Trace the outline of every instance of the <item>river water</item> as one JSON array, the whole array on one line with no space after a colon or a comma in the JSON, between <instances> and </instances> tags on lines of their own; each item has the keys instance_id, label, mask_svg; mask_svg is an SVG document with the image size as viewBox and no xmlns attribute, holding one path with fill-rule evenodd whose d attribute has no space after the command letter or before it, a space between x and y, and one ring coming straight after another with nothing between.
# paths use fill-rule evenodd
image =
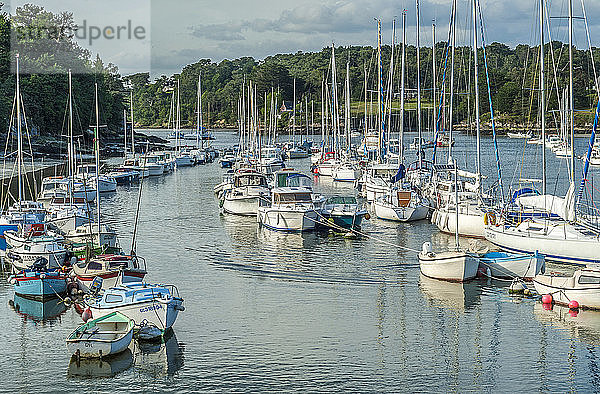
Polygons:
<instances>
[{"instance_id":1,"label":"river water","mask_svg":"<svg viewBox=\"0 0 600 394\"><path fill-rule=\"evenodd\" d=\"M508 296L507 283L480 279L464 284L445 283L421 277L415 253L393 245L419 249L424 241L432 239L435 248L453 243L453 237L442 235L428 222L397 224L371 219L362 228L368 236L352 239L321 234L289 235L258 229L254 218L221 216L212 190L223 172L217 163L181 169L170 175L143 180L137 251L148 261L148 281L175 284L184 298L186 310L179 315L172 334L162 344L132 345L130 350L114 360L72 363L63 340L82 320L75 310L56 302L44 305L44 321L40 304L16 298L5 278L0 278L0 326L2 333L2 392L114 392L118 390L160 392L253 391L427 391L521 391L600 391L600 313L584 311L573 317L563 307L545 310L537 300ZM102 197L103 219L119 231L122 246L129 251L138 195L138 187L120 187L116 193ZM539 177L539 149L529 147L523 154L523 141L503 139L499 140L505 180L520 176L517 164L525 156L527 164L523 177ZM549 153L549 189L564 193L566 168ZM472 163L475 151L473 137L459 136L454 156L459 162ZM483 170L494 179L496 172L490 138L484 138ZM316 190L325 193L354 193L353 188L316 179ZM237 139L232 131L217 132L216 146L231 145ZM298 169L308 171L309 159L288 163ZM587 142L582 139L577 141L580 153Z\"/></svg>"}]
</instances>

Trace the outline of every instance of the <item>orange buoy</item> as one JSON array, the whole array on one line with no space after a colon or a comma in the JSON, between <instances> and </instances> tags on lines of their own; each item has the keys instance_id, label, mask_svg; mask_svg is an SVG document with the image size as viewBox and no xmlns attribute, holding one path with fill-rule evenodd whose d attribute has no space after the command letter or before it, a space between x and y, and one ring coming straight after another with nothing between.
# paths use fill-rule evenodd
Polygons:
<instances>
[{"instance_id":1,"label":"orange buoy","mask_svg":"<svg viewBox=\"0 0 600 394\"><path fill-rule=\"evenodd\" d=\"M552 304L553 302L553 298L551 294L546 294L542 296L542 303L547 304Z\"/></svg>"}]
</instances>

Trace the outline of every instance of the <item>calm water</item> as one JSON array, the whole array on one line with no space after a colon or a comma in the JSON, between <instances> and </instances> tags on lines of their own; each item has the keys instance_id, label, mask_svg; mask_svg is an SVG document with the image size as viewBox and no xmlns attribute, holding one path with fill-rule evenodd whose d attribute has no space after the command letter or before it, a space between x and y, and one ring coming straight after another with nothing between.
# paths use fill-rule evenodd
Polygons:
<instances>
[{"instance_id":1,"label":"calm water","mask_svg":"<svg viewBox=\"0 0 600 394\"><path fill-rule=\"evenodd\" d=\"M182 169L169 176L144 180L137 251L147 259L150 281L176 284L185 300L186 311L180 314L167 343L149 346L131 345L131 351L111 361L72 364L63 339L82 321L74 309L55 304L45 305L44 313L52 317L41 322L41 305L17 299L5 279L0 280L0 328L2 332L2 392L114 392L118 390L172 392L201 391L429 391L600 391L600 312L581 312L575 318L559 307L547 312L535 300L509 297L506 283L478 280L462 285L421 278L415 253L384 244L378 240L415 249L431 238L437 247L454 242L429 223L397 224L371 219L362 227L369 236L355 239L315 234L287 235L257 229L255 219L220 215L211 188L220 181L222 170L216 164ZM104 218L119 231L122 246L129 249L138 189L125 187L102 199ZM501 140L505 176L510 180L522 155L522 141ZM474 144L470 138L461 137L454 157L467 163L474 161ZM552 182L563 194L565 169L550 153ZM319 191L353 193L353 189L324 181L316 181ZM485 168L491 176L495 171L489 150L489 139L485 139ZM533 147L527 152L529 177L536 177ZM220 145L234 143L233 132L217 133ZM308 160L290 163L298 169L308 170Z\"/></svg>"}]
</instances>

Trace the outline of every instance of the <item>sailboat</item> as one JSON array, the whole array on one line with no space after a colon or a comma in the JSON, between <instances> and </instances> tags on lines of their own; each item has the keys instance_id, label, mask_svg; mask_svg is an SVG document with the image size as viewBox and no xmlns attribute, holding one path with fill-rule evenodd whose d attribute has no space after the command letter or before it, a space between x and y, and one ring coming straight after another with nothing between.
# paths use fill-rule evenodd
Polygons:
<instances>
[{"instance_id":1,"label":"sailboat","mask_svg":"<svg viewBox=\"0 0 600 394\"><path fill-rule=\"evenodd\" d=\"M425 242L421 251L418 255L421 273L425 276L436 279L444 280L448 281L461 282L472 279L476 276L479 266L479 262L474 256L459 249L459 233L457 228L455 231L455 244L456 250L433 253L431 242ZM455 179L455 184L458 184L458 173L455 161L454 165ZM458 211L455 211L456 220L458 221ZM458 194L458 189L456 186L454 194Z\"/></svg>"},{"instance_id":2,"label":"sailboat","mask_svg":"<svg viewBox=\"0 0 600 394\"><path fill-rule=\"evenodd\" d=\"M547 260L570 264L583 265L600 263L600 240L596 217L578 215L576 208L580 205L589 169L589 161L592 154L600 111L600 96L599 96L592 130L580 185L577 193L575 185L575 156L572 150L570 157L571 162L570 171L570 185L565 197L556 207L552 205L552 210L559 218L551 217L531 218L520 223L510 224L503 220L497 223L488 225L485 231L486 239L503 250L519 252L532 253L536 250L545 255ZM570 147L574 149L573 61L571 44L569 50L569 121L571 142ZM545 156L543 156L542 170L543 193L538 199L545 203L550 196L546 196ZM573 21L572 8L572 0L569 1L569 18L570 30L569 41L572 45L572 25ZM540 17L540 28L543 33L543 17ZM543 15L544 6L540 4ZM542 116L542 127L544 124L544 116Z\"/></svg>"}]
</instances>

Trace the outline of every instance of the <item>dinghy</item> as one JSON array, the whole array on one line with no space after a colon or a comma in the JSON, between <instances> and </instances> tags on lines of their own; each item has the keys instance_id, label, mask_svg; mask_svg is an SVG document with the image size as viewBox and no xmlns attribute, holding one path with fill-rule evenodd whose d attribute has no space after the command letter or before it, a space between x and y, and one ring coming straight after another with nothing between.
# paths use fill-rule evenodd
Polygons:
<instances>
[{"instance_id":1,"label":"dinghy","mask_svg":"<svg viewBox=\"0 0 600 394\"><path fill-rule=\"evenodd\" d=\"M133 337L134 321L123 314L119 312L113 312L109 314L87 322L79 327L70 334L66 341L69 352L77 356L86 358L91 357L102 357L117 354L126 350L131 342Z\"/></svg>"},{"instance_id":2,"label":"dinghy","mask_svg":"<svg viewBox=\"0 0 600 394\"><path fill-rule=\"evenodd\" d=\"M532 254L510 253L496 251L483 254L479 258L480 267L485 274L494 278L502 278L509 279L520 278L526 280L531 280L537 275L545 272L545 256L536 252Z\"/></svg>"},{"instance_id":3,"label":"dinghy","mask_svg":"<svg viewBox=\"0 0 600 394\"><path fill-rule=\"evenodd\" d=\"M459 251L449 251L437 253L433 253L430 241L423 244L423 250L419 253L418 257L420 264L421 273L425 276L436 279L457 282L463 282L475 278L479 265L478 260L471 255L467 253Z\"/></svg>"}]
</instances>

